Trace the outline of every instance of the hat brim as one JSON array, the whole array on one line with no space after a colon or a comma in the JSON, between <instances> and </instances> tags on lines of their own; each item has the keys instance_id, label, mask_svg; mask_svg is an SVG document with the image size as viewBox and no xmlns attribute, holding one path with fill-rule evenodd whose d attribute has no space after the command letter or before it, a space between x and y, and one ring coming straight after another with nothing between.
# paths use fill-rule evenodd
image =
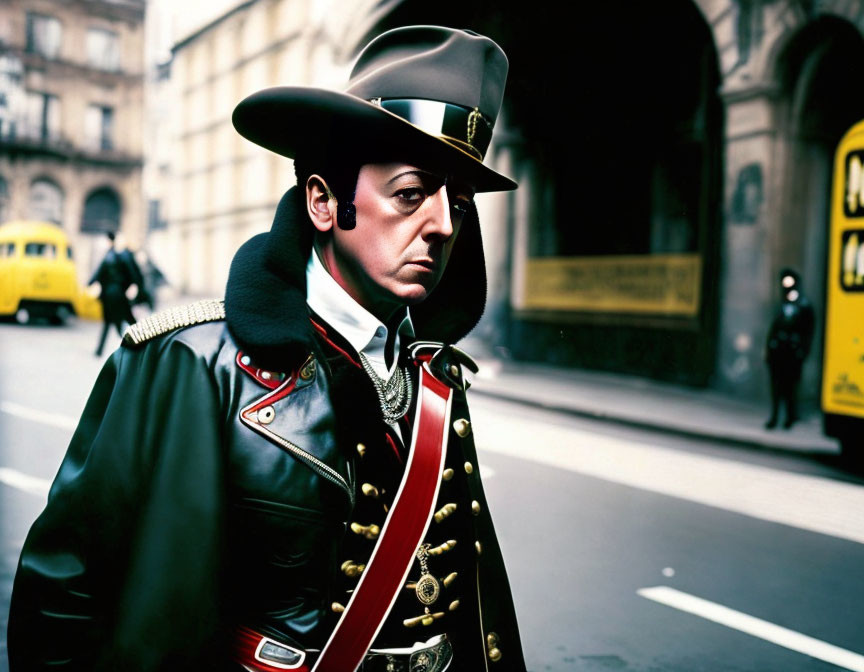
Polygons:
<instances>
[{"instance_id":1,"label":"hat brim","mask_svg":"<svg viewBox=\"0 0 864 672\"><path fill-rule=\"evenodd\" d=\"M507 191L517 188L517 184L509 178L494 171L468 152L380 107L352 95L314 87L272 87L257 92L242 100L234 110L232 119L235 129L245 138L273 152L291 158L304 148L315 149L314 138L334 136L338 131L339 137L352 137L361 146L365 143L377 151L392 150L405 154L406 158L422 157L442 166L472 184L478 192Z\"/></svg>"}]
</instances>

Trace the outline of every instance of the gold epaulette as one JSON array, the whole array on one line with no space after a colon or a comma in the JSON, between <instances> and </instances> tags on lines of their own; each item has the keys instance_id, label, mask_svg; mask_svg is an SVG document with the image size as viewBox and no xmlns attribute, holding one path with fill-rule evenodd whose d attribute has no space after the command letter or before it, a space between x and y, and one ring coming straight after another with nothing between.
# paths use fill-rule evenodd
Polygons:
<instances>
[{"instance_id":1,"label":"gold epaulette","mask_svg":"<svg viewBox=\"0 0 864 672\"><path fill-rule=\"evenodd\" d=\"M178 328L225 319L224 301L215 299L206 299L189 304L168 309L158 312L135 324L128 327L123 337L123 344L134 347Z\"/></svg>"}]
</instances>

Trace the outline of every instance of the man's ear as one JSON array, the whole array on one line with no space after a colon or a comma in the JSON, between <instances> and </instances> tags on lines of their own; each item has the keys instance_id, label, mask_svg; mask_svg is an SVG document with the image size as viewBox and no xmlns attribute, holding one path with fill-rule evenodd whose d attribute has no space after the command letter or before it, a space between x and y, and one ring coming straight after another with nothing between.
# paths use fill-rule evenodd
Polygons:
<instances>
[{"instance_id":1,"label":"man's ear","mask_svg":"<svg viewBox=\"0 0 864 672\"><path fill-rule=\"evenodd\" d=\"M337 201L323 178L316 174L309 177L306 184L306 197L307 211L312 222L316 229L322 233L332 230L336 221Z\"/></svg>"}]
</instances>

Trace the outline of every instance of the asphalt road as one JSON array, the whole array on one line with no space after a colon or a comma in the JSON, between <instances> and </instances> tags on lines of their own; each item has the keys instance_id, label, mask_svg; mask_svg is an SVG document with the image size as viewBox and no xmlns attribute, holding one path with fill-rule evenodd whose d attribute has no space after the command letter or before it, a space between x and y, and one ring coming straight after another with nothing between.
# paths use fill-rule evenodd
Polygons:
<instances>
[{"instance_id":1,"label":"asphalt road","mask_svg":"<svg viewBox=\"0 0 864 672\"><path fill-rule=\"evenodd\" d=\"M510 574L529 668L533 672L580 670L676 671L687 672L864 670L864 482L857 477L800 456L761 453L625 429L477 397L472 400L473 421L487 493ZM38 513L103 359L93 357L98 326L79 323L63 328L0 324L0 671L6 671L5 632L11 583L23 539ZM106 353L119 341L113 334Z\"/></svg>"}]
</instances>

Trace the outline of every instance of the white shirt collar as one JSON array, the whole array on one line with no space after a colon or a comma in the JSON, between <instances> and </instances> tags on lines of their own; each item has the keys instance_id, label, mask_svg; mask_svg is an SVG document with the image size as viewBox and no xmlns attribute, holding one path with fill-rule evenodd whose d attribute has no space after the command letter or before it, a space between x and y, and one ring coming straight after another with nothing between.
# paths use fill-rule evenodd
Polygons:
<instances>
[{"instance_id":1,"label":"white shirt collar","mask_svg":"<svg viewBox=\"0 0 864 672\"><path fill-rule=\"evenodd\" d=\"M385 361L385 350L388 334L388 327L358 303L333 279L313 249L308 262L306 271L307 287L307 303L312 310L345 338L356 351L365 355L379 376L387 378L395 367L397 358L393 357L393 364L388 372ZM400 352L400 338L413 338L415 332L407 305L405 315L398 327L394 343L395 353Z\"/></svg>"}]
</instances>

